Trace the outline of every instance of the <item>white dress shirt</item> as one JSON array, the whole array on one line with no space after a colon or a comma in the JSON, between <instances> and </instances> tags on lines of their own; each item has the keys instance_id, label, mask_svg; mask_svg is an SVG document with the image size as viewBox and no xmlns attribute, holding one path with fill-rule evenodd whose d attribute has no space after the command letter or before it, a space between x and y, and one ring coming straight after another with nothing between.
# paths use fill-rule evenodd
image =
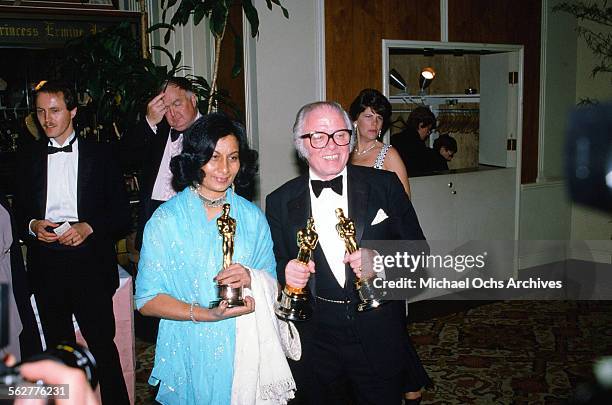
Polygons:
<instances>
[{"instance_id":1,"label":"white dress shirt","mask_svg":"<svg viewBox=\"0 0 612 405\"><path fill-rule=\"evenodd\" d=\"M346 216L349 217L348 207L347 184L347 170L345 166L343 171L337 175L342 177L343 195L339 195L329 188L324 188L318 198L314 194L311 183L309 182L310 197L312 213L317 233L319 237L319 241L331 270L339 285L343 288L346 280L345 267L343 261L345 254L345 244L336 231L336 225L338 222L335 212L336 208L342 208ZM309 174L310 180L323 180L310 169L309 169Z\"/></svg>"},{"instance_id":2,"label":"white dress shirt","mask_svg":"<svg viewBox=\"0 0 612 405\"><path fill-rule=\"evenodd\" d=\"M78 161L79 157L78 138L72 145L72 152L60 152L48 155L47 160L47 189L45 219L60 224L66 221L71 222L78 222L77 193ZM63 145L58 144L54 138L50 139L50 146L61 147L67 144L77 135L73 132L67 139Z\"/></svg>"},{"instance_id":3,"label":"white dress shirt","mask_svg":"<svg viewBox=\"0 0 612 405\"><path fill-rule=\"evenodd\" d=\"M174 142L169 135L168 138L160 165L153 188L151 199L159 201L166 201L176 195L176 192L172 186L172 179L173 177L170 168L170 162L173 157L179 155L182 151L183 132L181 133ZM145 116L145 118L148 124L155 134L157 134L157 125L152 125ZM196 120L200 118L202 114L198 113L196 117Z\"/></svg>"}]
</instances>

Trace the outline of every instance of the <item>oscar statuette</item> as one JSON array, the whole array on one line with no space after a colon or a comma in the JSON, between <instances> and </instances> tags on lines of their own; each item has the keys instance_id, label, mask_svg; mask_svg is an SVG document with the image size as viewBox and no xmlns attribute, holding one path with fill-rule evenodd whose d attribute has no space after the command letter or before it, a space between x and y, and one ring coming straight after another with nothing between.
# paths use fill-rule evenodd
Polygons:
<instances>
[{"instance_id":1,"label":"oscar statuette","mask_svg":"<svg viewBox=\"0 0 612 405\"><path fill-rule=\"evenodd\" d=\"M281 294L279 304L275 310L276 314L280 319L294 321L306 321L312 316L312 308L308 300L308 293L306 288L298 288L286 285ZM296 260L305 265L311 260L312 254L318 242L318 237L314 225L314 220L311 216L307 222L307 228L301 229L297 232L297 244L299 248L298 254Z\"/></svg>"},{"instance_id":2,"label":"oscar statuette","mask_svg":"<svg viewBox=\"0 0 612 405\"><path fill-rule=\"evenodd\" d=\"M380 292L376 290L373 284L373 280L377 277L374 275L372 276L359 278L355 283L357 292L361 301L357 307L357 312L362 312L374 309L385 303L380 296ZM346 252L353 253L359 249L355 234L355 228L354 221L345 216L341 208L336 208L336 215L339 221L336 226L337 233L344 240Z\"/></svg>"},{"instance_id":3,"label":"oscar statuette","mask_svg":"<svg viewBox=\"0 0 612 405\"><path fill-rule=\"evenodd\" d=\"M231 265L234 248L234 237L236 230L236 220L229 216L230 208L230 204L226 203L223 206L223 213L217 220L217 225L219 233L222 237L223 269L227 269ZM222 300L227 301L229 307L244 306L243 293L243 286L233 288L225 284L217 284L218 294L218 299L211 302L210 307L217 307Z\"/></svg>"}]
</instances>

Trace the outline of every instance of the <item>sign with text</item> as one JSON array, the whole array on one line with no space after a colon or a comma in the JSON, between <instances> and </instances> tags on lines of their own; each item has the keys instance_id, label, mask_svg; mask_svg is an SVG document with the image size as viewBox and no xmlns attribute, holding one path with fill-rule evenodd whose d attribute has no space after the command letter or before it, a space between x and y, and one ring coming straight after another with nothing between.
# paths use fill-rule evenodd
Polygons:
<instances>
[{"instance_id":1,"label":"sign with text","mask_svg":"<svg viewBox=\"0 0 612 405\"><path fill-rule=\"evenodd\" d=\"M33 20L0 18L0 46L23 47L38 47L42 48L59 47L63 46L67 41L76 39L88 34L95 34L118 22L108 21L109 22L72 20L68 21L51 19L45 20L31 19Z\"/></svg>"}]
</instances>

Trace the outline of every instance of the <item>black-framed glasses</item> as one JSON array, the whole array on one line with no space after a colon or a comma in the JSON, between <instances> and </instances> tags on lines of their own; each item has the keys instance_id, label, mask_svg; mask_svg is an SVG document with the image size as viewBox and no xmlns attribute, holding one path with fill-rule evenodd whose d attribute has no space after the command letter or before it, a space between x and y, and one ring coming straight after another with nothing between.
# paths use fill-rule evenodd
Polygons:
<instances>
[{"instance_id":1,"label":"black-framed glasses","mask_svg":"<svg viewBox=\"0 0 612 405\"><path fill-rule=\"evenodd\" d=\"M321 149L326 147L330 139L333 139L334 143L338 146L345 146L349 144L351 139L352 133L352 129L341 129L336 131L331 134L324 132L317 131L308 133L300 136L299 138L302 139L309 138L311 146L316 149Z\"/></svg>"}]
</instances>

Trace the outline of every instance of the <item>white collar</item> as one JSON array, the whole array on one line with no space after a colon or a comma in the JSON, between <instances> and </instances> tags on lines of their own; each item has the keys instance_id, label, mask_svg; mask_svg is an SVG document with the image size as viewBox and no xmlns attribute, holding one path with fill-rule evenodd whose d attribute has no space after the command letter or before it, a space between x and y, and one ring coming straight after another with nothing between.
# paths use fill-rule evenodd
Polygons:
<instances>
[{"instance_id":1,"label":"white collar","mask_svg":"<svg viewBox=\"0 0 612 405\"><path fill-rule=\"evenodd\" d=\"M62 147L69 144L70 142L76 135L76 134L74 130L71 134L62 145L61 145L57 142L55 138L48 138L49 140L50 146L58 147Z\"/></svg>"},{"instance_id":2,"label":"white collar","mask_svg":"<svg viewBox=\"0 0 612 405\"><path fill-rule=\"evenodd\" d=\"M312 169L313 168L309 168L309 176L310 180L323 180L322 178L315 173ZM340 172L335 176L333 178L343 175L346 180L347 170L346 164L345 166L341 172Z\"/></svg>"}]
</instances>

